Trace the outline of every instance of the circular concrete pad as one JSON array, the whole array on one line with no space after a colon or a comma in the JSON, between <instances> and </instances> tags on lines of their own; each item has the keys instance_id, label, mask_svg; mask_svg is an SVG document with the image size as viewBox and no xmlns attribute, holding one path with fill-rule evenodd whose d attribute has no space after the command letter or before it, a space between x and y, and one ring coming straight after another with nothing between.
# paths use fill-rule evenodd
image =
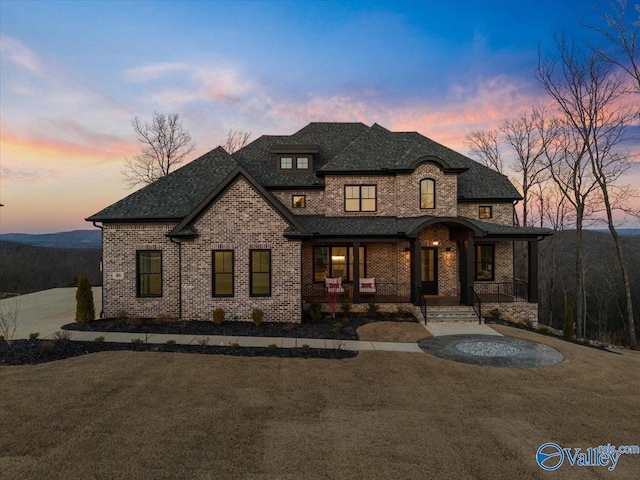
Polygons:
<instances>
[{"instance_id":1,"label":"circular concrete pad","mask_svg":"<svg viewBox=\"0 0 640 480\"><path fill-rule=\"evenodd\" d=\"M419 347L427 353L442 358L468 364L510 368L523 368L538 367L556 364L564 360L564 356L554 348L541 344L516 338L504 336L500 337L481 335L450 335L429 338L418 342Z\"/></svg>"}]
</instances>

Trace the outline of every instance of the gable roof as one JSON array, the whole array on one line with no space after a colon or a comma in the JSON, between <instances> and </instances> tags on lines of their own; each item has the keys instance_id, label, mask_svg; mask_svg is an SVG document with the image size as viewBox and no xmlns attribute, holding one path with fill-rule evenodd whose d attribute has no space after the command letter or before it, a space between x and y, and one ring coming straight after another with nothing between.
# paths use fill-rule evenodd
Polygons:
<instances>
[{"instance_id":1,"label":"gable roof","mask_svg":"<svg viewBox=\"0 0 640 480\"><path fill-rule=\"evenodd\" d=\"M193 237L197 236L198 232L194 224L203 213L209 209L216 200L226 192L231 185L233 185L238 178L243 178L260 196L274 210L288 223L290 227L301 233L306 233L305 227L301 225L289 210L269 193L241 166L237 166L203 199L192 210L169 234L169 236L176 237Z\"/></svg>"},{"instance_id":2,"label":"gable roof","mask_svg":"<svg viewBox=\"0 0 640 480\"><path fill-rule=\"evenodd\" d=\"M376 124L370 127L362 123L324 123L312 122L292 135L263 135L231 156L221 146L215 149L86 219L88 221L110 222L159 221L180 221L187 217L238 165L263 188L268 189L307 189L324 187L324 175L331 173L352 174L378 173L382 174L409 173L425 160L435 162L447 173L458 174L458 201L512 201L522 198L507 177L415 132L392 132ZM313 171L306 173L279 171L275 160L275 152L297 148L317 151L313 157Z\"/></svg>"},{"instance_id":3,"label":"gable roof","mask_svg":"<svg viewBox=\"0 0 640 480\"><path fill-rule=\"evenodd\" d=\"M88 221L137 221L141 220L170 221L179 221L190 213L238 164L222 147L218 147L184 166L137 191L86 219Z\"/></svg>"}]
</instances>

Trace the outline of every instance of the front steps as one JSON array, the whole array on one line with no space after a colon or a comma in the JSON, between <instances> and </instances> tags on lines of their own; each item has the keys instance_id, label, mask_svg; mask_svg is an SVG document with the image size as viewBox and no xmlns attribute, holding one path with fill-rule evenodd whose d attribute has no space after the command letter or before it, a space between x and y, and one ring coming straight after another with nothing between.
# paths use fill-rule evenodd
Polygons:
<instances>
[{"instance_id":1,"label":"front steps","mask_svg":"<svg viewBox=\"0 0 640 480\"><path fill-rule=\"evenodd\" d=\"M427 303L427 323L448 322L478 322L478 318L472 306L461 305L449 306L429 306ZM420 323L425 323L421 307L413 306L413 314Z\"/></svg>"}]
</instances>

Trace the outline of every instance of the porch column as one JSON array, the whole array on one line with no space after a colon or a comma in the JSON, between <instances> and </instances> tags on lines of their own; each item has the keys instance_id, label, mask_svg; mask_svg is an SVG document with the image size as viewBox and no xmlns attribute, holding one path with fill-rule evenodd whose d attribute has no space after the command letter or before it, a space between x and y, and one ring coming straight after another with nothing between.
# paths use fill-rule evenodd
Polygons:
<instances>
[{"instance_id":1,"label":"porch column","mask_svg":"<svg viewBox=\"0 0 640 480\"><path fill-rule=\"evenodd\" d=\"M466 273L465 271L466 287L465 298L463 302L466 305L473 305L474 301L474 297L472 291L474 285L475 269L475 250L473 232L469 231L465 250L465 257Z\"/></svg>"},{"instance_id":2,"label":"porch column","mask_svg":"<svg viewBox=\"0 0 640 480\"><path fill-rule=\"evenodd\" d=\"M459 273L460 295L460 303L465 305L466 301L468 288L467 269L467 257L466 242L463 240L459 240L456 242L457 246L457 253L459 256Z\"/></svg>"},{"instance_id":3,"label":"porch column","mask_svg":"<svg viewBox=\"0 0 640 480\"><path fill-rule=\"evenodd\" d=\"M353 296L352 303L356 304L360 302L359 281L359 266L360 262L359 255L359 250L360 242L353 242L352 246L353 250L353 267L352 265L353 273Z\"/></svg>"},{"instance_id":4,"label":"porch column","mask_svg":"<svg viewBox=\"0 0 640 480\"><path fill-rule=\"evenodd\" d=\"M411 277L411 300L415 306L421 304L420 292L419 288L421 285L421 244L419 238L412 238L410 241L410 255Z\"/></svg>"},{"instance_id":5,"label":"porch column","mask_svg":"<svg viewBox=\"0 0 640 480\"><path fill-rule=\"evenodd\" d=\"M531 303L538 303L538 241L537 240L528 240L528 301Z\"/></svg>"}]
</instances>

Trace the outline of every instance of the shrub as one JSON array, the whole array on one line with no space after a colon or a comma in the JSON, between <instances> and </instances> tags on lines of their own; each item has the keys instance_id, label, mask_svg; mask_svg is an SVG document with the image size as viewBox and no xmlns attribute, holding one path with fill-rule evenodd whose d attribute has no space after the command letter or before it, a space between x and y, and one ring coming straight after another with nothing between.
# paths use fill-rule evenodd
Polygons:
<instances>
[{"instance_id":1,"label":"shrub","mask_svg":"<svg viewBox=\"0 0 640 480\"><path fill-rule=\"evenodd\" d=\"M548 327L544 326L543 326L538 329L538 332L544 335L552 335L552 332Z\"/></svg>"},{"instance_id":2,"label":"shrub","mask_svg":"<svg viewBox=\"0 0 640 480\"><path fill-rule=\"evenodd\" d=\"M351 310L352 308L352 304L348 302L343 302L340 307L342 311L344 314L348 314Z\"/></svg>"},{"instance_id":3,"label":"shrub","mask_svg":"<svg viewBox=\"0 0 640 480\"><path fill-rule=\"evenodd\" d=\"M32 339L37 339L39 336L39 332L34 332L29 334L29 339L34 340Z\"/></svg>"},{"instance_id":4,"label":"shrub","mask_svg":"<svg viewBox=\"0 0 640 480\"><path fill-rule=\"evenodd\" d=\"M103 336L99 336L94 339L94 342L99 344L104 343L105 339L105 337Z\"/></svg>"},{"instance_id":5,"label":"shrub","mask_svg":"<svg viewBox=\"0 0 640 480\"><path fill-rule=\"evenodd\" d=\"M71 339L73 335L72 336L72 332L61 330L62 331L58 331L54 332L53 337L54 335L54 341L67 341Z\"/></svg>"},{"instance_id":6,"label":"shrub","mask_svg":"<svg viewBox=\"0 0 640 480\"><path fill-rule=\"evenodd\" d=\"M308 352L310 349L311 348L310 345L305 343L301 347L302 350Z\"/></svg>"},{"instance_id":7,"label":"shrub","mask_svg":"<svg viewBox=\"0 0 640 480\"><path fill-rule=\"evenodd\" d=\"M81 275L78 278L78 285L76 293L76 307L75 322L81 324L85 324L95 319L95 309L91 284L85 276Z\"/></svg>"},{"instance_id":8,"label":"shrub","mask_svg":"<svg viewBox=\"0 0 640 480\"><path fill-rule=\"evenodd\" d=\"M497 309L493 309L488 312L488 314L489 316L494 319L500 319L502 315L500 311Z\"/></svg>"},{"instance_id":9,"label":"shrub","mask_svg":"<svg viewBox=\"0 0 640 480\"><path fill-rule=\"evenodd\" d=\"M219 307L214 310L212 314L212 319L213 323L217 325L221 325L224 321L225 315L225 313L224 309Z\"/></svg>"},{"instance_id":10,"label":"shrub","mask_svg":"<svg viewBox=\"0 0 640 480\"><path fill-rule=\"evenodd\" d=\"M268 345L269 350L274 351L278 349L278 345L273 343Z\"/></svg>"},{"instance_id":11,"label":"shrub","mask_svg":"<svg viewBox=\"0 0 640 480\"><path fill-rule=\"evenodd\" d=\"M120 310L116 313L115 318L125 321L129 319L129 315L127 311L125 310Z\"/></svg>"},{"instance_id":12,"label":"shrub","mask_svg":"<svg viewBox=\"0 0 640 480\"><path fill-rule=\"evenodd\" d=\"M206 337L200 337L198 340L198 342L201 347L205 347L209 345L210 341L210 339L207 335Z\"/></svg>"},{"instance_id":13,"label":"shrub","mask_svg":"<svg viewBox=\"0 0 640 480\"><path fill-rule=\"evenodd\" d=\"M167 348L171 349L175 349L176 345L176 341L174 340L167 340L166 344Z\"/></svg>"},{"instance_id":14,"label":"shrub","mask_svg":"<svg viewBox=\"0 0 640 480\"><path fill-rule=\"evenodd\" d=\"M164 313L153 319L153 323L160 325L170 324L175 323L178 321L178 317L172 316L166 313Z\"/></svg>"},{"instance_id":15,"label":"shrub","mask_svg":"<svg viewBox=\"0 0 640 480\"><path fill-rule=\"evenodd\" d=\"M338 335L341 332L342 328L342 323L340 322L336 322L335 324L334 322L333 328L332 330L334 334Z\"/></svg>"},{"instance_id":16,"label":"shrub","mask_svg":"<svg viewBox=\"0 0 640 480\"><path fill-rule=\"evenodd\" d=\"M387 319L390 317L390 312L384 311L380 312L381 317L386 320Z\"/></svg>"},{"instance_id":17,"label":"shrub","mask_svg":"<svg viewBox=\"0 0 640 480\"><path fill-rule=\"evenodd\" d=\"M344 317L346 318L343 318L342 323L344 325L349 325L350 323L350 319L348 317Z\"/></svg>"},{"instance_id":18,"label":"shrub","mask_svg":"<svg viewBox=\"0 0 640 480\"><path fill-rule=\"evenodd\" d=\"M5 339L4 335L0 334L0 342L6 341L5 340Z\"/></svg>"},{"instance_id":19,"label":"shrub","mask_svg":"<svg viewBox=\"0 0 640 480\"><path fill-rule=\"evenodd\" d=\"M574 336L574 301L572 297L567 297L565 304L565 315L564 322L563 335L565 338L572 339Z\"/></svg>"},{"instance_id":20,"label":"shrub","mask_svg":"<svg viewBox=\"0 0 640 480\"><path fill-rule=\"evenodd\" d=\"M260 326L263 320L264 314L262 310L260 309L253 309L252 314L252 319L254 323L256 326Z\"/></svg>"},{"instance_id":21,"label":"shrub","mask_svg":"<svg viewBox=\"0 0 640 480\"><path fill-rule=\"evenodd\" d=\"M131 328L135 330L139 330L142 326L142 319L135 317L129 317L125 319L126 324Z\"/></svg>"},{"instance_id":22,"label":"shrub","mask_svg":"<svg viewBox=\"0 0 640 480\"><path fill-rule=\"evenodd\" d=\"M374 315L379 311L379 307L377 304L373 303L368 303L367 313L370 315Z\"/></svg>"},{"instance_id":23,"label":"shrub","mask_svg":"<svg viewBox=\"0 0 640 480\"><path fill-rule=\"evenodd\" d=\"M142 339L138 338L135 338L131 340L131 342L134 346L138 346L142 344Z\"/></svg>"},{"instance_id":24,"label":"shrub","mask_svg":"<svg viewBox=\"0 0 640 480\"><path fill-rule=\"evenodd\" d=\"M230 345L233 350L237 350L241 348L240 347L239 343L235 342Z\"/></svg>"},{"instance_id":25,"label":"shrub","mask_svg":"<svg viewBox=\"0 0 640 480\"><path fill-rule=\"evenodd\" d=\"M309 310L311 321L315 323L319 321L321 317L322 313L321 308L321 304L317 303L312 303L310 306L310 310Z\"/></svg>"},{"instance_id":26,"label":"shrub","mask_svg":"<svg viewBox=\"0 0 640 480\"><path fill-rule=\"evenodd\" d=\"M50 340L46 340L39 343L39 346L40 350L46 353L51 352L55 346L55 342Z\"/></svg>"}]
</instances>

